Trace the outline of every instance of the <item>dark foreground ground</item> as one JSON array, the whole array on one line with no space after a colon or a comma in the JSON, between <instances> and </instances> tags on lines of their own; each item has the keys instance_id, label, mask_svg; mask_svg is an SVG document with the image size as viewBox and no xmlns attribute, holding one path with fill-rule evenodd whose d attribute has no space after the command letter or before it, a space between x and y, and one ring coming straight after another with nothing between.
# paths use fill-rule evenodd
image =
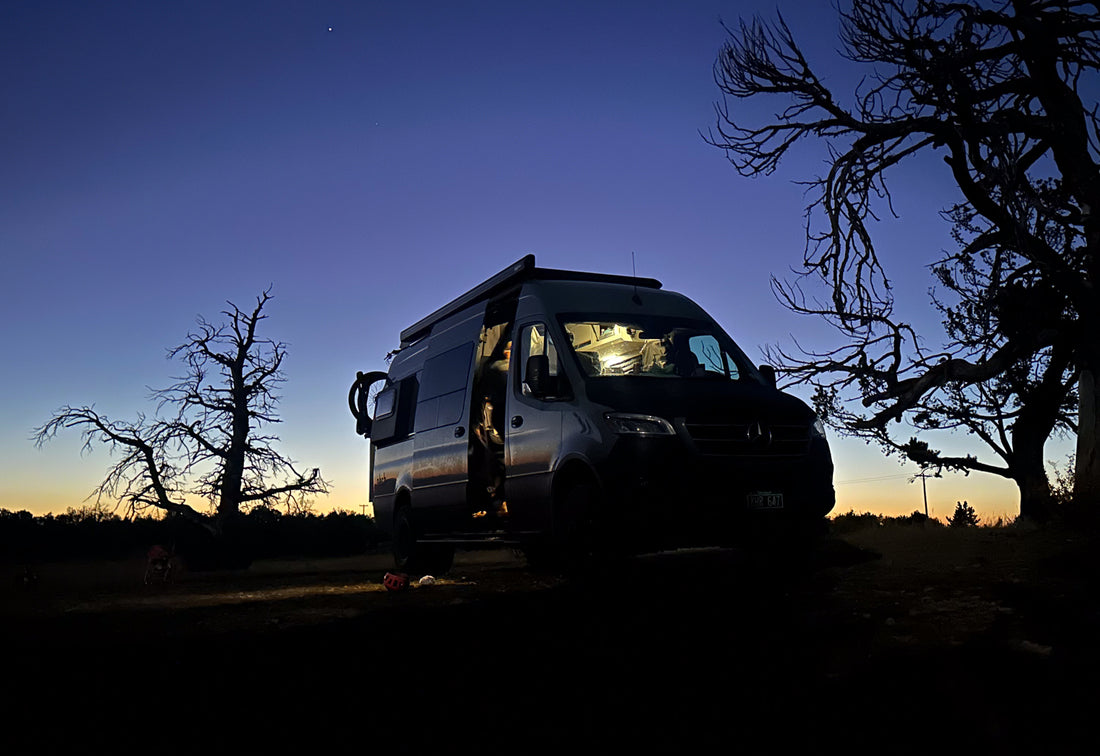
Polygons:
<instances>
[{"instance_id":1,"label":"dark foreground ground","mask_svg":"<svg viewBox=\"0 0 1100 756\"><path fill-rule=\"evenodd\" d=\"M1100 697L1100 574L1093 539L1052 532L879 530L832 538L805 561L725 549L641 557L604 574L570 582L529 572L511 552L466 553L446 579L390 594L380 584L388 563L383 557L255 564L247 573L181 573L171 586L142 586L140 562L99 565L43 565L37 589L22 591L13 576L3 589L4 654L1 753L236 751L244 753L307 751L448 753L457 752L682 752L702 747L749 753L1100 753L1095 714Z\"/></svg>"}]
</instances>

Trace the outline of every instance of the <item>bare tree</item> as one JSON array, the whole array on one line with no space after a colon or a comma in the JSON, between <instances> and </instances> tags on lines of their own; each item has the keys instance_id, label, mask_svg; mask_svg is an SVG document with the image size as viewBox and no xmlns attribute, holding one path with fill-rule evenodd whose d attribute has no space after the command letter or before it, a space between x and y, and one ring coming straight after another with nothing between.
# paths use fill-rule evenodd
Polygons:
<instances>
[{"instance_id":1,"label":"bare tree","mask_svg":"<svg viewBox=\"0 0 1100 756\"><path fill-rule=\"evenodd\" d=\"M1050 500L1042 465L1042 445L1056 425L1074 422L1063 406L1076 385L1078 391L1076 480L1080 497L1100 495L1100 460L1096 448L1095 376L1100 368L1100 303L1095 296L1100 252L1100 178L1095 75L1100 64L1100 14L1095 3L1070 0L1008 0L953 2L930 0L855 0L840 14L843 55L870 68L850 107L844 106L813 71L781 16L776 23L743 22L733 31L715 66L715 77L727 99L718 106L718 129L708 137L744 176L770 174L795 143L807 136L826 141L830 156L827 174L810 180L804 275L825 284L829 300L823 304L805 296L802 283L772 282L778 296L791 310L823 317L834 326L844 342L837 349L775 352L794 380L815 384L824 408L851 407L855 399L863 409L844 409L831 419L845 431L889 439L888 423L905 418L920 424L938 413L998 448L1015 480L1023 469L1035 478L1021 485L1021 514L1044 520ZM959 299L939 310L958 328L941 347L929 349L912 325L896 317L891 286L867 222L893 210L886 177L903 161L938 154L964 199L944 212L956 224L961 251L929 258L938 275L957 269L975 270L984 281L947 289ZM786 98L788 105L764 125L743 125L728 102L771 95ZM965 325L956 316L991 304L992 338L969 341L959 335L983 322L980 311ZM1005 473L969 457L950 460L958 468ZM1019 328L1022 308L1035 317ZM989 296L984 304L972 298L980 291ZM979 408L1000 408L986 418ZM908 445L888 440L903 452ZM1015 398L1004 405L1005 390Z\"/></svg>"},{"instance_id":2,"label":"bare tree","mask_svg":"<svg viewBox=\"0 0 1100 756\"><path fill-rule=\"evenodd\" d=\"M63 429L80 428L86 450L96 443L106 444L119 458L93 493L97 500L110 497L125 504L129 515L153 507L190 517L218 533L225 522L247 506L259 503L301 506L303 497L328 492L318 468L304 474L272 445L279 439L265 429L280 421L276 411L279 398L276 391L285 379L282 369L287 345L256 335L270 297L270 289L260 294L252 311L244 311L231 303L224 313L227 322L216 326L201 318L184 343L168 351L170 357L184 362L187 372L168 388L153 391L158 406L154 419L139 413L136 422L112 421L89 406L64 406L34 432L36 444L42 446ZM212 504L216 516L211 519L187 503L187 495L201 497Z\"/></svg>"},{"instance_id":3,"label":"bare tree","mask_svg":"<svg viewBox=\"0 0 1100 756\"><path fill-rule=\"evenodd\" d=\"M1026 339L1024 332L1052 329L1062 334L1050 345L1012 363L1005 370L981 382L950 382L921 396L905 415L909 425L919 431L965 431L993 452L994 462L972 454L948 456L933 448L924 440L897 434L897 426L890 423L867 423L864 415L850 409L843 396L863 397L860 371L839 375L821 370L823 360L806 361L807 352L792 354L777 346L766 349L769 359L815 387L815 402L819 412L848 433L878 442L887 452L900 453L926 469L988 472L1013 480L1020 490L1022 507L1032 518L1041 519L1053 509L1052 492L1045 469L1044 446L1051 434L1066 435L1076 431L1077 394L1074 387L1077 377L1072 361L1072 341L1065 334L1073 330L1064 299L1049 291L1045 298L1037 295L1041 288L1020 285L1021 263L1011 251L997 248L971 255L951 256L933 265L936 280L943 292L932 291L932 304L940 312L949 342L951 359L965 359L974 364L987 362L1003 348L1011 334ZM956 216L956 237L967 234L967 218ZM1006 281L1002 273L1007 270L1014 272Z\"/></svg>"}]
</instances>

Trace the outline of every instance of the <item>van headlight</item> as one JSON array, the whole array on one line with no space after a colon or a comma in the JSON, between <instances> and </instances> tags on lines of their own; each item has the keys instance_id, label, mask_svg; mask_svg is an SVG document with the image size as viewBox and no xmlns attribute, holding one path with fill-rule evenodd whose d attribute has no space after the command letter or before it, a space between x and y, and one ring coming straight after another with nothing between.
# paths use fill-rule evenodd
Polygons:
<instances>
[{"instance_id":1,"label":"van headlight","mask_svg":"<svg viewBox=\"0 0 1100 756\"><path fill-rule=\"evenodd\" d=\"M675 431L668 421L660 417L650 415L622 413L606 413L604 417L613 432L624 435L657 436L675 435Z\"/></svg>"},{"instance_id":2,"label":"van headlight","mask_svg":"<svg viewBox=\"0 0 1100 756\"><path fill-rule=\"evenodd\" d=\"M826 435L825 426L823 422L820 418L815 416L812 424L810 428L810 434L811 438L825 439Z\"/></svg>"}]
</instances>

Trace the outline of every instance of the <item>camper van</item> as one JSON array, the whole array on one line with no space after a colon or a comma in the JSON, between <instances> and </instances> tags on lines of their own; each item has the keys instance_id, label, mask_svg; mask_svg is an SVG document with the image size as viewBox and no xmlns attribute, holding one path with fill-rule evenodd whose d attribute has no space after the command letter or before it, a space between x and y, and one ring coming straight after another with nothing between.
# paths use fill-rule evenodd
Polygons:
<instances>
[{"instance_id":1,"label":"camper van","mask_svg":"<svg viewBox=\"0 0 1100 756\"><path fill-rule=\"evenodd\" d=\"M521 548L531 564L572 563L601 556L705 545L734 545L762 534L818 527L834 505L833 464L822 423L804 402L777 390L772 368L754 366L730 336L697 304L654 279L539 268L531 254L404 330L386 372L358 373L348 397L358 433L369 439L370 493L378 526L391 538L397 568L407 572L443 572L450 568L456 546L499 544Z\"/></svg>"}]
</instances>

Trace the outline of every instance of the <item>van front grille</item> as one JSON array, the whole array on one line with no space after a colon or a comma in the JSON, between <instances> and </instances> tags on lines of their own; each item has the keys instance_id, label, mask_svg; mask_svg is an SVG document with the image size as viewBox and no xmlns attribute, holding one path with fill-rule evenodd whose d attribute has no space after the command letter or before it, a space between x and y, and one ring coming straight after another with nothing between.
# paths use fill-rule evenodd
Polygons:
<instances>
[{"instance_id":1,"label":"van front grille","mask_svg":"<svg viewBox=\"0 0 1100 756\"><path fill-rule=\"evenodd\" d=\"M684 422L684 427L699 453L710 456L794 456L807 454L809 447L809 426L784 424L771 425L763 422L737 423L694 422L689 420Z\"/></svg>"}]
</instances>

